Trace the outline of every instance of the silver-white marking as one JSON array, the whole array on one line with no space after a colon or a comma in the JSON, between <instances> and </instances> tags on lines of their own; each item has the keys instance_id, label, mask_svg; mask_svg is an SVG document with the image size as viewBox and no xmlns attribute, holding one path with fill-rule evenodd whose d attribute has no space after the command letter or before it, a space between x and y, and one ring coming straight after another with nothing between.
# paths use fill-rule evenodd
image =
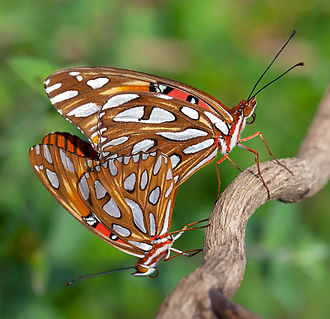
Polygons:
<instances>
[{"instance_id":1,"label":"silver-white marking","mask_svg":"<svg viewBox=\"0 0 330 319\"><path fill-rule=\"evenodd\" d=\"M174 176L174 182L177 183L179 179L179 175L175 175L177 176Z\"/></svg>"},{"instance_id":2,"label":"silver-white marking","mask_svg":"<svg viewBox=\"0 0 330 319\"><path fill-rule=\"evenodd\" d=\"M172 166L173 170L181 161L181 159L178 155L174 154L170 156L171 164L172 162Z\"/></svg>"},{"instance_id":3,"label":"silver-white marking","mask_svg":"<svg viewBox=\"0 0 330 319\"><path fill-rule=\"evenodd\" d=\"M229 130L226 124L222 121L220 122L218 122L214 124L216 128L224 134L224 135L228 135L229 131Z\"/></svg>"},{"instance_id":4,"label":"silver-white marking","mask_svg":"<svg viewBox=\"0 0 330 319\"><path fill-rule=\"evenodd\" d=\"M99 106L92 102L91 102L84 104L75 108L68 113L67 116L82 117L87 117L99 111Z\"/></svg>"},{"instance_id":5,"label":"silver-white marking","mask_svg":"<svg viewBox=\"0 0 330 319\"><path fill-rule=\"evenodd\" d=\"M116 176L118 171L118 170L115 164L114 160L109 160L109 166L110 172L112 176Z\"/></svg>"},{"instance_id":6,"label":"silver-white marking","mask_svg":"<svg viewBox=\"0 0 330 319\"><path fill-rule=\"evenodd\" d=\"M193 154L200 151L208 148L214 144L214 139L212 138L199 143L189 146L184 149L183 148L183 153L186 154Z\"/></svg>"},{"instance_id":7,"label":"silver-white marking","mask_svg":"<svg viewBox=\"0 0 330 319\"><path fill-rule=\"evenodd\" d=\"M142 210L138 203L128 198L125 198L126 203L128 204L132 212L133 216L133 220L135 224L139 229L141 231L144 233L146 233L146 229L144 223L144 218Z\"/></svg>"},{"instance_id":8,"label":"silver-white marking","mask_svg":"<svg viewBox=\"0 0 330 319\"><path fill-rule=\"evenodd\" d=\"M114 224L112 224L112 229L116 232L121 236L125 237L129 237L131 234L130 230L120 225Z\"/></svg>"},{"instance_id":9,"label":"silver-white marking","mask_svg":"<svg viewBox=\"0 0 330 319\"><path fill-rule=\"evenodd\" d=\"M103 209L106 213L115 218L119 218L121 217L121 213L120 210L115 201L111 198L107 203L103 205Z\"/></svg>"},{"instance_id":10,"label":"silver-white marking","mask_svg":"<svg viewBox=\"0 0 330 319\"><path fill-rule=\"evenodd\" d=\"M145 139L135 144L132 149L131 154L134 155L138 153L139 152L145 152L147 151L154 146L155 142L153 140L149 139Z\"/></svg>"},{"instance_id":11,"label":"silver-white marking","mask_svg":"<svg viewBox=\"0 0 330 319\"><path fill-rule=\"evenodd\" d=\"M148 183L148 174L147 170L144 170L141 176L140 184L140 188L142 191L145 190L146 187Z\"/></svg>"},{"instance_id":12,"label":"silver-white marking","mask_svg":"<svg viewBox=\"0 0 330 319\"><path fill-rule=\"evenodd\" d=\"M124 156L124 165L127 165L129 162L131 158L130 156Z\"/></svg>"},{"instance_id":13,"label":"silver-white marking","mask_svg":"<svg viewBox=\"0 0 330 319\"><path fill-rule=\"evenodd\" d=\"M173 97L165 94L156 94L157 97L163 99L168 100L173 99Z\"/></svg>"},{"instance_id":14,"label":"silver-white marking","mask_svg":"<svg viewBox=\"0 0 330 319\"><path fill-rule=\"evenodd\" d=\"M167 232L168 232L169 224L170 215L171 207L171 198L168 203L166 208L165 215L164 219L163 226L161 233L158 235L160 236Z\"/></svg>"},{"instance_id":15,"label":"silver-white marking","mask_svg":"<svg viewBox=\"0 0 330 319\"><path fill-rule=\"evenodd\" d=\"M136 175L134 172L132 173L128 176L125 178L124 183L123 185L125 190L128 191L133 191L135 187L136 181Z\"/></svg>"},{"instance_id":16,"label":"silver-white marking","mask_svg":"<svg viewBox=\"0 0 330 319\"><path fill-rule=\"evenodd\" d=\"M173 171L169 168L167 172L166 179L167 180L171 180L173 177L172 172Z\"/></svg>"},{"instance_id":17,"label":"silver-white marking","mask_svg":"<svg viewBox=\"0 0 330 319\"><path fill-rule=\"evenodd\" d=\"M45 159L51 164L53 164L53 162L51 154L49 150L48 145L43 145L43 151Z\"/></svg>"},{"instance_id":18,"label":"silver-white marking","mask_svg":"<svg viewBox=\"0 0 330 319\"><path fill-rule=\"evenodd\" d=\"M180 182L182 181L191 175L201 167L210 161L214 158L216 157L218 149L216 148L215 148L212 153L201 161L195 166L186 173L182 178Z\"/></svg>"},{"instance_id":19,"label":"silver-white marking","mask_svg":"<svg viewBox=\"0 0 330 319\"><path fill-rule=\"evenodd\" d=\"M156 225L155 218L153 214L153 213L150 212L149 215L150 231L150 236L154 236L156 233Z\"/></svg>"},{"instance_id":20,"label":"silver-white marking","mask_svg":"<svg viewBox=\"0 0 330 319\"><path fill-rule=\"evenodd\" d=\"M224 134L227 135L229 131L227 126L224 121L219 118L213 114L207 111L204 111L204 113L209 119L216 127L219 130Z\"/></svg>"},{"instance_id":21,"label":"silver-white marking","mask_svg":"<svg viewBox=\"0 0 330 319\"><path fill-rule=\"evenodd\" d=\"M111 108L116 107L123 104L140 97L138 94L119 94L112 97L103 105L102 110L105 110Z\"/></svg>"},{"instance_id":22,"label":"silver-white marking","mask_svg":"<svg viewBox=\"0 0 330 319\"><path fill-rule=\"evenodd\" d=\"M74 76L80 75L80 72L75 71L71 71L70 73L69 71L69 75Z\"/></svg>"},{"instance_id":23,"label":"silver-white marking","mask_svg":"<svg viewBox=\"0 0 330 319\"><path fill-rule=\"evenodd\" d=\"M87 200L89 197L89 189L88 185L85 174L80 180L79 183L79 189L81 193L83 198L85 199L83 200Z\"/></svg>"},{"instance_id":24,"label":"silver-white marking","mask_svg":"<svg viewBox=\"0 0 330 319\"><path fill-rule=\"evenodd\" d=\"M207 136L208 134L207 132L197 129L191 128L186 129L186 130L178 132L161 132L155 133L167 139L177 141L184 141L195 138L200 137Z\"/></svg>"},{"instance_id":25,"label":"silver-white marking","mask_svg":"<svg viewBox=\"0 0 330 319\"><path fill-rule=\"evenodd\" d=\"M39 155L40 153L40 146L38 143L35 147L36 154Z\"/></svg>"},{"instance_id":26,"label":"silver-white marking","mask_svg":"<svg viewBox=\"0 0 330 319\"><path fill-rule=\"evenodd\" d=\"M146 160L149 156L149 154L147 153L142 153L142 160Z\"/></svg>"},{"instance_id":27,"label":"silver-white marking","mask_svg":"<svg viewBox=\"0 0 330 319\"><path fill-rule=\"evenodd\" d=\"M75 171L74 166L72 162L69 157L68 158L62 149L60 149L60 155L61 161L65 169L71 172L74 172Z\"/></svg>"},{"instance_id":28,"label":"silver-white marking","mask_svg":"<svg viewBox=\"0 0 330 319\"><path fill-rule=\"evenodd\" d=\"M169 188L167 190L165 194L165 198L169 198L167 197L171 194L173 187L173 182L171 182L171 184Z\"/></svg>"},{"instance_id":29,"label":"silver-white marking","mask_svg":"<svg viewBox=\"0 0 330 319\"><path fill-rule=\"evenodd\" d=\"M157 175L159 172L161 167L162 161L162 156L159 156L154 166L153 171L153 175Z\"/></svg>"},{"instance_id":30,"label":"silver-white marking","mask_svg":"<svg viewBox=\"0 0 330 319\"><path fill-rule=\"evenodd\" d=\"M61 93L50 99L51 103L54 104L70 99L78 95L80 93L76 90L69 90L62 93Z\"/></svg>"},{"instance_id":31,"label":"silver-white marking","mask_svg":"<svg viewBox=\"0 0 330 319\"><path fill-rule=\"evenodd\" d=\"M105 77L106 78L99 77L101 78L92 79L87 81L86 84L92 88L93 89L98 89L102 87L108 83L110 79Z\"/></svg>"},{"instance_id":32,"label":"silver-white marking","mask_svg":"<svg viewBox=\"0 0 330 319\"><path fill-rule=\"evenodd\" d=\"M103 185L100 181L96 180L94 183L94 186L96 194L96 198L99 200L105 197L105 196L107 192Z\"/></svg>"},{"instance_id":33,"label":"silver-white marking","mask_svg":"<svg viewBox=\"0 0 330 319\"><path fill-rule=\"evenodd\" d=\"M50 78L47 78L44 82L45 86L48 86L50 82Z\"/></svg>"},{"instance_id":34,"label":"silver-white marking","mask_svg":"<svg viewBox=\"0 0 330 319\"><path fill-rule=\"evenodd\" d=\"M156 205L158 203L160 196L160 187L158 186L156 187L150 192L149 197L148 199L151 204Z\"/></svg>"},{"instance_id":35,"label":"silver-white marking","mask_svg":"<svg viewBox=\"0 0 330 319\"><path fill-rule=\"evenodd\" d=\"M195 110L192 108L185 106L183 106L180 110L181 112L190 118L194 120L198 120L199 118L199 113Z\"/></svg>"},{"instance_id":36,"label":"silver-white marking","mask_svg":"<svg viewBox=\"0 0 330 319\"><path fill-rule=\"evenodd\" d=\"M83 79L84 78L80 75L77 75L76 77L77 81L81 82Z\"/></svg>"},{"instance_id":37,"label":"silver-white marking","mask_svg":"<svg viewBox=\"0 0 330 319\"><path fill-rule=\"evenodd\" d=\"M153 246L149 244L140 242L132 241L127 241L131 244L144 251L149 251L151 250Z\"/></svg>"},{"instance_id":38,"label":"silver-white marking","mask_svg":"<svg viewBox=\"0 0 330 319\"><path fill-rule=\"evenodd\" d=\"M140 157L140 156L141 155L137 154L133 156L133 160L135 164L136 163L139 161Z\"/></svg>"},{"instance_id":39,"label":"silver-white marking","mask_svg":"<svg viewBox=\"0 0 330 319\"><path fill-rule=\"evenodd\" d=\"M59 89L62 85L62 83L57 83L51 86L46 88L45 90L47 94L48 94L53 91Z\"/></svg>"},{"instance_id":40,"label":"silver-white marking","mask_svg":"<svg viewBox=\"0 0 330 319\"><path fill-rule=\"evenodd\" d=\"M119 137L115 139L111 140L103 145L102 148L104 149L109 146L113 146L122 144L126 142L129 138L128 136L121 136L123 137Z\"/></svg>"},{"instance_id":41,"label":"silver-white marking","mask_svg":"<svg viewBox=\"0 0 330 319\"><path fill-rule=\"evenodd\" d=\"M49 181L54 188L58 189L59 187L59 180L56 173L46 168L46 174Z\"/></svg>"}]
</instances>

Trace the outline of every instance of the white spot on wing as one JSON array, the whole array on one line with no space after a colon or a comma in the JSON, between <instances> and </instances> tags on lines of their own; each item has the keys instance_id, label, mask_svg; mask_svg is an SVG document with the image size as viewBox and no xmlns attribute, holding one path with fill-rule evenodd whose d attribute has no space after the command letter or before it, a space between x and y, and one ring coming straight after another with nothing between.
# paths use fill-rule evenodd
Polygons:
<instances>
[{"instance_id":1,"label":"white spot on wing","mask_svg":"<svg viewBox=\"0 0 330 319\"><path fill-rule=\"evenodd\" d=\"M129 191L133 191L135 187L136 181L136 175L134 172L132 173L128 176L125 178L124 183L123 185L125 190Z\"/></svg>"},{"instance_id":2,"label":"white spot on wing","mask_svg":"<svg viewBox=\"0 0 330 319\"><path fill-rule=\"evenodd\" d=\"M154 166L153 171L153 175L157 175L159 172L161 167L162 161L162 156L159 156Z\"/></svg>"},{"instance_id":3,"label":"white spot on wing","mask_svg":"<svg viewBox=\"0 0 330 319\"><path fill-rule=\"evenodd\" d=\"M121 213L120 210L117 205L115 201L111 198L107 203L103 205L103 209L106 213L115 218L119 218L121 217Z\"/></svg>"},{"instance_id":4,"label":"white spot on wing","mask_svg":"<svg viewBox=\"0 0 330 319\"><path fill-rule=\"evenodd\" d=\"M74 166L72 162L69 157L68 158L62 149L60 149L60 157L63 165L65 169L71 172L74 172L75 171Z\"/></svg>"},{"instance_id":5,"label":"white spot on wing","mask_svg":"<svg viewBox=\"0 0 330 319\"><path fill-rule=\"evenodd\" d=\"M46 168L46 174L49 181L54 188L58 189L59 187L59 180L56 173Z\"/></svg>"},{"instance_id":6,"label":"white spot on wing","mask_svg":"<svg viewBox=\"0 0 330 319\"><path fill-rule=\"evenodd\" d=\"M149 139L146 139L139 142L134 145L131 152L133 156L139 152L145 152L147 151L154 146L155 142L153 140Z\"/></svg>"},{"instance_id":7,"label":"white spot on wing","mask_svg":"<svg viewBox=\"0 0 330 319\"><path fill-rule=\"evenodd\" d=\"M104 149L109 146L113 146L122 144L126 142L129 138L130 137L124 136L120 137L119 137L115 139L111 140L103 145L102 148Z\"/></svg>"},{"instance_id":8,"label":"white spot on wing","mask_svg":"<svg viewBox=\"0 0 330 319\"><path fill-rule=\"evenodd\" d=\"M52 157L48 147L48 145L43 145L43 151L45 159L51 164L53 163Z\"/></svg>"},{"instance_id":9,"label":"white spot on wing","mask_svg":"<svg viewBox=\"0 0 330 319\"><path fill-rule=\"evenodd\" d=\"M163 226L161 233L158 235L160 236L167 232L168 232L169 227L169 223L171 208L171 198L168 203L166 208L165 215L164 219Z\"/></svg>"},{"instance_id":10,"label":"white spot on wing","mask_svg":"<svg viewBox=\"0 0 330 319\"><path fill-rule=\"evenodd\" d=\"M45 90L48 95L49 93L58 89L62 86L62 83L57 83L51 86L46 88Z\"/></svg>"},{"instance_id":11,"label":"white spot on wing","mask_svg":"<svg viewBox=\"0 0 330 319\"><path fill-rule=\"evenodd\" d=\"M170 156L170 158L172 165L173 170L181 161L181 160L180 156L179 156L175 154L174 154Z\"/></svg>"},{"instance_id":12,"label":"white spot on wing","mask_svg":"<svg viewBox=\"0 0 330 319\"><path fill-rule=\"evenodd\" d=\"M40 146L38 143L35 147L36 154L39 155L40 153Z\"/></svg>"},{"instance_id":13,"label":"white spot on wing","mask_svg":"<svg viewBox=\"0 0 330 319\"><path fill-rule=\"evenodd\" d=\"M114 224L112 224L112 229L116 232L121 236L125 237L129 237L131 234L130 230L120 225Z\"/></svg>"},{"instance_id":14,"label":"white spot on wing","mask_svg":"<svg viewBox=\"0 0 330 319\"><path fill-rule=\"evenodd\" d=\"M118 171L118 170L115 164L114 160L109 160L109 166L110 172L112 176L116 176Z\"/></svg>"},{"instance_id":15,"label":"white spot on wing","mask_svg":"<svg viewBox=\"0 0 330 319\"><path fill-rule=\"evenodd\" d=\"M133 220L138 229L144 233L146 233L146 229L144 223L144 218L142 210L138 203L128 198L125 198L126 203L128 204L132 212L133 216Z\"/></svg>"},{"instance_id":16,"label":"white spot on wing","mask_svg":"<svg viewBox=\"0 0 330 319\"><path fill-rule=\"evenodd\" d=\"M87 200L89 197L89 189L88 185L85 174L80 180L79 183L79 189L81 193L83 198L85 199L83 200Z\"/></svg>"},{"instance_id":17,"label":"white spot on wing","mask_svg":"<svg viewBox=\"0 0 330 319\"><path fill-rule=\"evenodd\" d=\"M97 89L102 87L108 83L110 79L106 77L102 77L98 78L89 80L86 82L88 86L89 86L93 89Z\"/></svg>"},{"instance_id":18,"label":"white spot on wing","mask_svg":"<svg viewBox=\"0 0 330 319\"><path fill-rule=\"evenodd\" d=\"M199 116L199 113L197 111L190 107L184 106L180 109L181 112L190 118L194 120L198 120Z\"/></svg>"},{"instance_id":19,"label":"white spot on wing","mask_svg":"<svg viewBox=\"0 0 330 319\"><path fill-rule=\"evenodd\" d=\"M89 103L84 104L77 107L70 111L67 115L68 116L82 117L86 117L91 115L99 111L99 107L94 103L93 102L89 102Z\"/></svg>"},{"instance_id":20,"label":"white spot on wing","mask_svg":"<svg viewBox=\"0 0 330 319\"><path fill-rule=\"evenodd\" d=\"M156 205L158 203L160 196L160 187L158 186L156 187L150 192L149 197L149 202L154 205Z\"/></svg>"},{"instance_id":21,"label":"white spot on wing","mask_svg":"<svg viewBox=\"0 0 330 319\"><path fill-rule=\"evenodd\" d=\"M153 214L153 213L150 212L149 214L150 230L150 236L154 236L156 233L156 225L155 218Z\"/></svg>"},{"instance_id":22,"label":"white spot on wing","mask_svg":"<svg viewBox=\"0 0 330 319\"><path fill-rule=\"evenodd\" d=\"M107 192L103 185L100 181L96 180L94 184L95 191L96 193L96 197L98 200L104 198L104 196L105 196Z\"/></svg>"},{"instance_id":23,"label":"white spot on wing","mask_svg":"<svg viewBox=\"0 0 330 319\"><path fill-rule=\"evenodd\" d=\"M102 108L102 110L104 110L110 108L116 107L123 104L140 97L138 94L119 94L114 96L113 96L106 102Z\"/></svg>"},{"instance_id":24,"label":"white spot on wing","mask_svg":"<svg viewBox=\"0 0 330 319\"><path fill-rule=\"evenodd\" d=\"M216 127L219 130L224 134L227 135L229 131L228 132L228 128L224 121L213 114L207 111L203 112Z\"/></svg>"},{"instance_id":25,"label":"white spot on wing","mask_svg":"<svg viewBox=\"0 0 330 319\"><path fill-rule=\"evenodd\" d=\"M76 76L80 74L81 73L76 71L73 71L69 72L69 75L74 76Z\"/></svg>"},{"instance_id":26,"label":"white spot on wing","mask_svg":"<svg viewBox=\"0 0 330 319\"><path fill-rule=\"evenodd\" d=\"M113 119L113 121L124 122L142 122L140 119L143 117L144 113L144 106L140 106L136 107L133 107L125 110L117 114Z\"/></svg>"},{"instance_id":27,"label":"white spot on wing","mask_svg":"<svg viewBox=\"0 0 330 319\"><path fill-rule=\"evenodd\" d=\"M140 187L142 191L145 190L146 187L148 183L148 175L147 170L144 170L141 176L140 185Z\"/></svg>"},{"instance_id":28,"label":"white spot on wing","mask_svg":"<svg viewBox=\"0 0 330 319\"><path fill-rule=\"evenodd\" d=\"M169 168L167 172L166 179L167 180L171 180L173 177L171 169Z\"/></svg>"},{"instance_id":29,"label":"white spot on wing","mask_svg":"<svg viewBox=\"0 0 330 319\"><path fill-rule=\"evenodd\" d=\"M190 128L186 129L186 130L178 132L160 132L156 133L156 134L168 139L176 141L184 141L195 138L200 137L206 136L209 134L206 132L198 129Z\"/></svg>"},{"instance_id":30,"label":"white spot on wing","mask_svg":"<svg viewBox=\"0 0 330 319\"><path fill-rule=\"evenodd\" d=\"M173 187L173 181L170 186L167 190L165 194L165 198L169 198L167 197L171 194Z\"/></svg>"},{"instance_id":31,"label":"white spot on wing","mask_svg":"<svg viewBox=\"0 0 330 319\"><path fill-rule=\"evenodd\" d=\"M146 243L133 241L127 241L131 244L144 251L149 251L154 247L151 245Z\"/></svg>"},{"instance_id":32,"label":"white spot on wing","mask_svg":"<svg viewBox=\"0 0 330 319\"><path fill-rule=\"evenodd\" d=\"M62 93L61 93L50 99L51 103L55 104L72 98L78 95L80 93L76 90L69 90Z\"/></svg>"},{"instance_id":33,"label":"white spot on wing","mask_svg":"<svg viewBox=\"0 0 330 319\"><path fill-rule=\"evenodd\" d=\"M214 144L214 139L212 138L199 143L189 146L184 149L183 148L183 153L186 154L193 154L202 150L206 149L210 147Z\"/></svg>"}]
</instances>

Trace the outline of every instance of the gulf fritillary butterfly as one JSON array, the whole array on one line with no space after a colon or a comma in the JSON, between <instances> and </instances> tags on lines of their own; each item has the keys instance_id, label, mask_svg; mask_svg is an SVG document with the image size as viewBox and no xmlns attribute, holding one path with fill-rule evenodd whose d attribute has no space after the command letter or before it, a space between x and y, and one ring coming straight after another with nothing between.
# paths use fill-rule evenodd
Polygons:
<instances>
[{"instance_id":1,"label":"gulf fritillary butterfly","mask_svg":"<svg viewBox=\"0 0 330 319\"><path fill-rule=\"evenodd\" d=\"M172 247L175 240L180 237L183 232L190 229L191 224L178 231L169 233L176 191L171 163L168 156L158 150L150 153L141 153L130 156L120 156L102 161L98 160L98 155L89 144L76 137L66 133L51 133L43 138L42 143L34 146L30 150L29 155L31 164L38 177L47 189L66 210L86 227L106 242L120 250L140 258L135 267L135 276L149 276L157 270L156 263L162 259L168 260L171 251L181 254L192 255L201 250L194 250L192 254L180 251Z\"/></svg>"},{"instance_id":2,"label":"gulf fritillary butterfly","mask_svg":"<svg viewBox=\"0 0 330 319\"><path fill-rule=\"evenodd\" d=\"M160 77L133 71L108 67L83 67L60 70L49 76L45 81L45 89L52 103L63 116L81 130L84 135L89 139L94 150L100 154L100 159L104 160L123 155L133 156L142 152L152 152L158 149L168 156L172 163L175 184L178 186L199 169L216 158L218 149L223 156L218 164L228 157L231 150L237 145L255 154L257 162L259 175L269 194L268 189L260 174L258 153L241 143L255 137L260 136L270 155L274 158L264 140L262 134L258 132L246 138L241 138L241 134L250 116L254 120L257 103L255 97L260 91L253 95L254 88L247 100L243 100L237 105L230 109L214 97L191 86ZM293 33L266 70L266 72L295 33Z\"/></svg>"}]
</instances>

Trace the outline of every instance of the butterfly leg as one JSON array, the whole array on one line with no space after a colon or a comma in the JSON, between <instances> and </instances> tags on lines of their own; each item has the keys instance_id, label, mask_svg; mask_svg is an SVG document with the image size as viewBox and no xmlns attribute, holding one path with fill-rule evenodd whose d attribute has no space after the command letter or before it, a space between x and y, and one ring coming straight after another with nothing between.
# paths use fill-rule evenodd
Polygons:
<instances>
[{"instance_id":1,"label":"butterfly leg","mask_svg":"<svg viewBox=\"0 0 330 319\"><path fill-rule=\"evenodd\" d=\"M271 153L270 149L265 140L261 132L259 131L250 136L240 139L240 142L244 142L252 139L258 136L260 137L267 150L268 154L276 161L276 163L286 169L292 176L293 174L293 172L283 164Z\"/></svg>"},{"instance_id":2,"label":"butterfly leg","mask_svg":"<svg viewBox=\"0 0 330 319\"><path fill-rule=\"evenodd\" d=\"M190 227L197 224L208 221L208 218L205 219L191 223L186 225L180 230L174 231L169 233L169 235L179 234L175 236L174 239L175 240L181 236L185 231L188 231L198 229L205 228L209 226L209 224L201 226L195 227Z\"/></svg>"},{"instance_id":3,"label":"butterfly leg","mask_svg":"<svg viewBox=\"0 0 330 319\"><path fill-rule=\"evenodd\" d=\"M176 254L170 257L165 258L164 261L165 262L170 260L181 255L184 255L188 257L191 257L197 254L203 250L204 249L197 249L182 251L179 250L174 248L169 249L174 252L176 252Z\"/></svg>"},{"instance_id":4,"label":"butterfly leg","mask_svg":"<svg viewBox=\"0 0 330 319\"><path fill-rule=\"evenodd\" d=\"M217 174L218 182L218 186L217 199L219 198L220 192L221 182L219 170L219 165L226 159L227 159L229 154L225 154L220 160L216 162Z\"/></svg>"},{"instance_id":5,"label":"butterfly leg","mask_svg":"<svg viewBox=\"0 0 330 319\"><path fill-rule=\"evenodd\" d=\"M270 193L269 189L266 184L261 174L259 163L259 156L258 152L242 144L238 144L238 146L255 154L256 163L257 165L258 175L260 178L263 184L267 191L268 197L270 200Z\"/></svg>"}]
</instances>

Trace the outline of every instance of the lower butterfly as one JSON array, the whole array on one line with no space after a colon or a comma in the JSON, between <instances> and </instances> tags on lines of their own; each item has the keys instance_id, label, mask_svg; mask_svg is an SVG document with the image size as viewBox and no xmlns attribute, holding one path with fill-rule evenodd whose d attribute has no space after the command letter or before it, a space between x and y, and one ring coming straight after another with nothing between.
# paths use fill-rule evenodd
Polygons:
<instances>
[{"instance_id":1,"label":"lower butterfly","mask_svg":"<svg viewBox=\"0 0 330 319\"><path fill-rule=\"evenodd\" d=\"M109 244L131 255L140 257L135 266L134 276L150 276L158 272L156 265L158 261L171 259L170 252L174 252L178 255L192 255L201 250L183 252L172 247L175 240L179 238L184 231L189 230L195 223L185 226L181 231L169 232L176 191L171 162L168 157L159 151L148 153L142 153L132 156L121 156L103 161L97 159L98 155L89 144L67 133L51 133L43 138L42 143L34 146L30 150L29 155L31 164L38 177L47 189L64 208L87 228Z\"/></svg>"}]
</instances>

